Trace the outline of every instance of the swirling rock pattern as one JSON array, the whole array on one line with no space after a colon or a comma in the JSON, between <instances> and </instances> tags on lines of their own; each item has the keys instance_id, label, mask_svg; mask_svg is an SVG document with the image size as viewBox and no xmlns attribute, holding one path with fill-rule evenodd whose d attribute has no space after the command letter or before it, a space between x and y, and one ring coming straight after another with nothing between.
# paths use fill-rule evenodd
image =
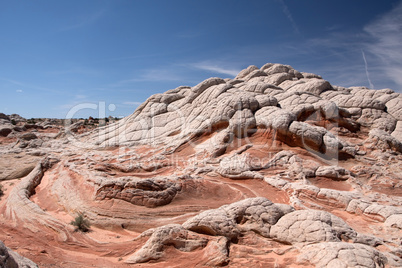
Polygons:
<instances>
[{"instance_id":1,"label":"swirling rock pattern","mask_svg":"<svg viewBox=\"0 0 402 268\"><path fill-rule=\"evenodd\" d=\"M242 71L233 79L210 78L192 87L184 86L151 96L130 115L116 122L82 133L87 128L84 121L57 127L57 132L49 133L53 121L48 120L40 126L28 125L12 129L9 115L0 115L1 125L12 130L0 131L1 148L0 176L4 195L0 198L1 239L6 245L44 267L56 266L71 267L129 267L135 263L145 267L195 267L228 265L234 267L402 267L402 261L402 189L402 103L401 95L389 89L373 90L362 87L345 88L334 85L315 74L300 72L287 65L268 63L260 68L251 66ZM83 234L74 230L70 223L79 213L92 223L91 232ZM14 116L19 123L24 121Z\"/></svg>"}]
</instances>

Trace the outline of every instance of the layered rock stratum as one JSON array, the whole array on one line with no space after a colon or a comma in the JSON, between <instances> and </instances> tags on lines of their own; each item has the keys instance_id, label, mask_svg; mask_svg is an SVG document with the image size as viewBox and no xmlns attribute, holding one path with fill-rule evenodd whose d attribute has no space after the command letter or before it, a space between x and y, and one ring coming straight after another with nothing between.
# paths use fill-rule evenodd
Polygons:
<instances>
[{"instance_id":1,"label":"layered rock stratum","mask_svg":"<svg viewBox=\"0 0 402 268\"><path fill-rule=\"evenodd\" d=\"M287 65L267 64L260 68L251 66L241 72L233 79L210 78L193 87L180 87L151 97L126 118L85 133L83 123L54 127L26 127L15 130L8 115L1 116L1 177L4 195L0 199L1 228L0 239L4 244L43 267L59 266L64 267L202 267L206 266L255 267L402 267L402 95L390 89L373 90L362 87L347 88L336 86L314 74L300 72ZM70 222L80 213L93 225L88 233L77 232Z\"/></svg>"}]
</instances>

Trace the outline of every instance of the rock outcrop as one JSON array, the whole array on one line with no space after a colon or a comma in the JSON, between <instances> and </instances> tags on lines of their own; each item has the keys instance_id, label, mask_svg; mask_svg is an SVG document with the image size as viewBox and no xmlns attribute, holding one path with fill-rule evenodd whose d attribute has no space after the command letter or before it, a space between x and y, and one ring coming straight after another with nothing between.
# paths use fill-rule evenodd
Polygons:
<instances>
[{"instance_id":1,"label":"rock outcrop","mask_svg":"<svg viewBox=\"0 0 402 268\"><path fill-rule=\"evenodd\" d=\"M144 179L130 180L121 178L118 180L101 182L101 185L97 191L96 195L98 200L102 200L106 198L113 199L121 199L136 205L139 205L149 207L155 207L169 204L181 189L181 184L178 182L179 178L174 178L170 180L161 178L149 179Z\"/></svg>"},{"instance_id":2,"label":"rock outcrop","mask_svg":"<svg viewBox=\"0 0 402 268\"><path fill-rule=\"evenodd\" d=\"M17 253L13 251L6 247L2 241L0 241L0 267L11 268L38 268L38 267L35 263L28 259L21 256Z\"/></svg>"},{"instance_id":3,"label":"rock outcrop","mask_svg":"<svg viewBox=\"0 0 402 268\"><path fill-rule=\"evenodd\" d=\"M227 248L230 248L230 242L249 231L253 231L266 238L297 246L300 254L297 260L298 264L305 262L321 267L384 267L388 262L388 258L374 247L382 242L358 233L349 226L341 219L325 211L309 210L296 210L289 206L281 204L275 204L264 198L259 197L244 200L212 210L205 211L187 221L182 225L168 225L144 232L141 237L149 237L146 243L128 259L126 263L137 263L160 259L168 246L172 246L182 251L189 252L200 248L205 249L211 242L216 244L214 253L219 255L218 260L226 260L213 265L219 265L226 264L229 259ZM402 264L399 260L390 259L392 265Z\"/></svg>"},{"instance_id":4,"label":"rock outcrop","mask_svg":"<svg viewBox=\"0 0 402 268\"><path fill-rule=\"evenodd\" d=\"M1 240L42 266L80 267L87 266L128 267L132 265L178 267L230 266L237 267L402 267L402 96L390 89L374 90L361 87L346 88L334 85L315 74L300 72L287 65L269 63L261 67L251 66L242 71L233 79L210 78L192 87L184 86L151 96L129 116L110 124L98 122L100 128L95 128L95 119L69 121L56 119L26 120L17 116L0 114L0 176L2 195L0 200ZM76 232L70 222L79 214L92 224L89 233ZM2 253L2 260L12 262L11 253Z\"/></svg>"},{"instance_id":5,"label":"rock outcrop","mask_svg":"<svg viewBox=\"0 0 402 268\"><path fill-rule=\"evenodd\" d=\"M310 245L303 248L302 253L299 260L304 260L313 264L317 267L384 267L387 263L387 259L385 256L375 249L361 244L339 243L330 242L324 243Z\"/></svg>"},{"instance_id":6,"label":"rock outcrop","mask_svg":"<svg viewBox=\"0 0 402 268\"><path fill-rule=\"evenodd\" d=\"M274 204L265 198L255 198L253 199L248 199L237 202L230 205L224 206L218 209L205 211L183 223L183 226L187 229L200 233L223 236L232 239L237 239L242 230L250 230L255 231L266 237L270 237L270 229L272 225L276 224L279 218L295 209L285 204Z\"/></svg>"}]
</instances>

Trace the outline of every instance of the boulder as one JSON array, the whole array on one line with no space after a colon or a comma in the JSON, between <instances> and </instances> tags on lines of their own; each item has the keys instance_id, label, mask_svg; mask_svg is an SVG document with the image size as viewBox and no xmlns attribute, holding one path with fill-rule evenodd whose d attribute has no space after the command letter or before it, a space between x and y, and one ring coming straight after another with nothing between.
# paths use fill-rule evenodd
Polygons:
<instances>
[{"instance_id":1,"label":"boulder","mask_svg":"<svg viewBox=\"0 0 402 268\"><path fill-rule=\"evenodd\" d=\"M176 224L172 224L157 228L153 230L150 230L146 233L152 233L146 243L137 251L124 262L129 263L141 263L146 262L152 260L157 260L163 256L165 247L172 246L181 251L187 252L192 251L198 248L205 248L209 240L185 229L180 225Z\"/></svg>"},{"instance_id":2,"label":"boulder","mask_svg":"<svg viewBox=\"0 0 402 268\"><path fill-rule=\"evenodd\" d=\"M38 138L36 134L32 133L25 133L21 135L20 134L19 138L24 141L30 141Z\"/></svg>"},{"instance_id":3,"label":"boulder","mask_svg":"<svg viewBox=\"0 0 402 268\"><path fill-rule=\"evenodd\" d=\"M396 138L383 130L374 128L375 129L370 130L369 134L369 138L364 142L369 143L371 143L370 147L373 148L386 150L387 149L391 149L400 152L402 152L402 142L401 142Z\"/></svg>"},{"instance_id":4,"label":"boulder","mask_svg":"<svg viewBox=\"0 0 402 268\"><path fill-rule=\"evenodd\" d=\"M326 177L334 179L339 179L344 176L349 174L347 173L350 173L343 168L338 166L320 166L316 171L315 175L318 176Z\"/></svg>"},{"instance_id":5,"label":"boulder","mask_svg":"<svg viewBox=\"0 0 402 268\"><path fill-rule=\"evenodd\" d=\"M291 206L280 204L275 204L265 198L258 197L256 198L250 198L228 205L223 206L217 209L209 210L205 211L183 223L183 227L189 230L200 233L211 235L217 235L224 236L235 241L242 231L252 230L268 238L270 234L270 228L284 215L294 210Z\"/></svg>"},{"instance_id":6,"label":"boulder","mask_svg":"<svg viewBox=\"0 0 402 268\"><path fill-rule=\"evenodd\" d=\"M9 127L2 125L4 126L0 126L0 136L5 137L7 137L12 131L13 130Z\"/></svg>"},{"instance_id":7,"label":"boulder","mask_svg":"<svg viewBox=\"0 0 402 268\"><path fill-rule=\"evenodd\" d=\"M24 257L23 257L17 253L6 247L2 241L0 241L0 267L11 268L19 268L17 267L26 268L37 268L40 267L30 260Z\"/></svg>"},{"instance_id":8,"label":"boulder","mask_svg":"<svg viewBox=\"0 0 402 268\"><path fill-rule=\"evenodd\" d=\"M109 199L120 199L134 204L151 208L168 204L173 200L176 195L181 189L181 184L176 179L162 178L145 179L133 178L121 178L107 181L101 181L96 193L96 199L100 200Z\"/></svg>"},{"instance_id":9,"label":"boulder","mask_svg":"<svg viewBox=\"0 0 402 268\"><path fill-rule=\"evenodd\" d=\"M333 242L338 242L344 239L350 239L356 237L358 234L341 219L325 211L309 210L299 210L287 214L280 218L276 224L272 226L270 233L271 237L284 242L293 244L294 243L304 243Z\"/></svg>"},{"instance_id":10,"label":"boulder","mask_svg":"<svg viewBox=\"0 0 402 268\"><path fill-rule=\"evenodd\" d=\"M4 113L0 113L0 119L2 119L6 121L10 121L10 120L9 116L5 115Z\"/></svg>"},{"instance_id":11,"label":"boulder","mask_svg":"<svg viewBox=\"0 0 402 268\"><path fill-rule=\"evenodd\" d=\"M329 267L384 267L387 263L387 259L384 255L374 248L360 244L352 244L343 242L339 243L333 242L324 243L309 245L302 248L301 253L298 260L302 262L303 261L311 263L320 268Z\"/></svg>"}]
</instances>

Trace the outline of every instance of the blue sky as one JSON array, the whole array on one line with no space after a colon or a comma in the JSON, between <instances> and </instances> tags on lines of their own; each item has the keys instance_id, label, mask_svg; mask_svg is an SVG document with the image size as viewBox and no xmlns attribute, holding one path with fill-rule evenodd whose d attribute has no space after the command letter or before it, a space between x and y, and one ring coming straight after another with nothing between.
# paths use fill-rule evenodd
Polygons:
<instances>
[{"instance_id":1,"label":"blue sky","mask_svg":"<svg viewBox=\"0 0 402 268\"><path fill-rule=\"evenodd\" d=\"M242 1L226 0L178 1L174 0L144 1L137 0L55 1L33 1L0 1L0 112L8 114L17 113L27 118L36 117L64 118L75 107L74 117L99 116L99 109L93 108L106 106L105 116L126 116L151 95L184 85L192 86L210 77L233 78L237 72L250 65L261 66L268 62L288 64L301 71L318 73L335 85L350 86L364 86L379 89L388 87L402 93L402 1L339 0L335 1L309 0L247 0Z\"/></svg>"}]
</instances>

